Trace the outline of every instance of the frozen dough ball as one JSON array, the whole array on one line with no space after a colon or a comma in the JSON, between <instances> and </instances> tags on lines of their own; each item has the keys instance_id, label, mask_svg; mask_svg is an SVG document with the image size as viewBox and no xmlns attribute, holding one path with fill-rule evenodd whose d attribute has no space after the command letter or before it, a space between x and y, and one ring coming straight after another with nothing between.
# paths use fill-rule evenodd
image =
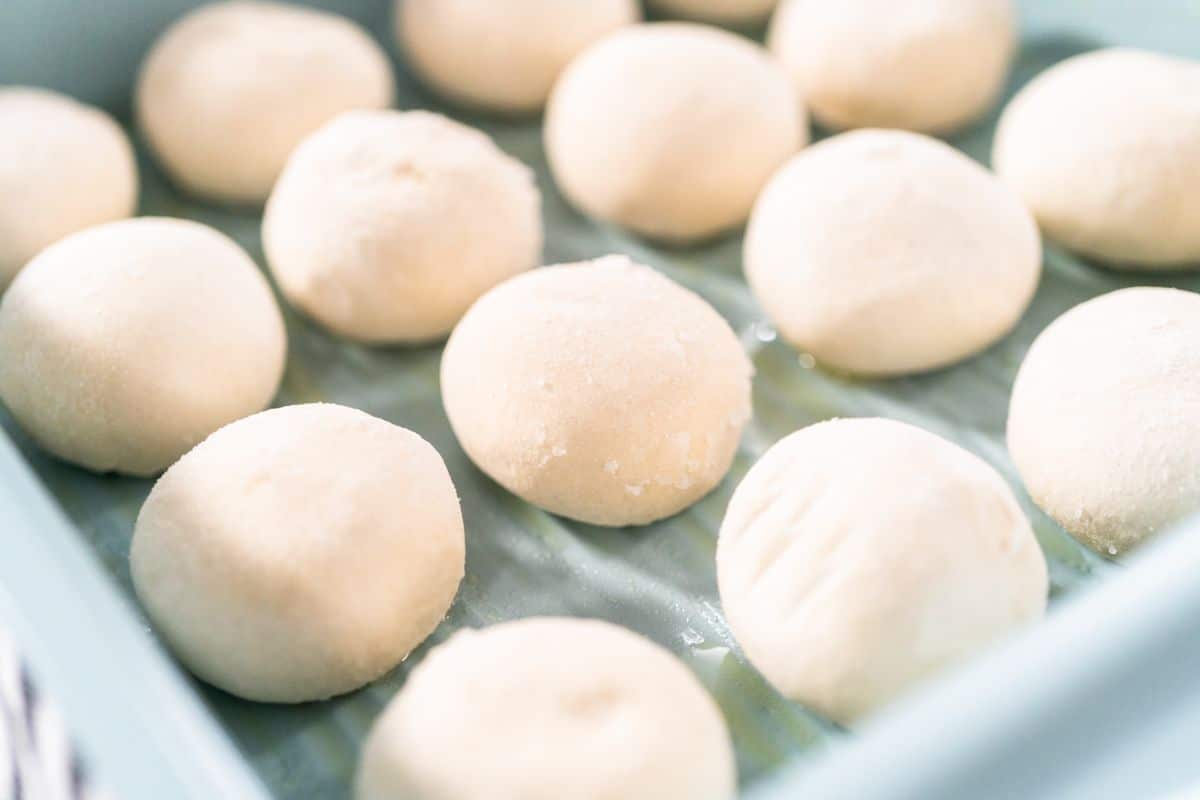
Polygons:
<instances>
[{"instance_id":1,"label":"frozen dough ball","mask_svg":"<svg viewBox=\"0 0 1200 800\"><path fill-rule=\"evenodd\" d=\"M735 34L685 22L631 25L591 46L567 67L552 93L545 118L545 148L557 185L569 201L585 213L653 238L678 241L703 239L743 224L758 193L773 171L807 141L806 115L786 75L761 47Z\"/></svg>"},{"instance_id":2,"label":"frozen dough ball","mask_svg":"<svg viewBox=\"0 0 1200 800\"><path fill-rule=\"evenodd\" d=\"M366 33L349 20L330 13L277 3L232 1L201 6L172 25L154 45L143 63L136 90L135 105L139 124L157 158L175 182L188 191L209 199L237 203L262 203L292 150L304 137L341 112L352 109L388 107L393 99L392 70L384 52Z\"/></svg>"},{"instance_id":3,"label":"frozen dough ball","mask_svg":"<svg viewBox=\"0 0 1200 800\"><path fill-rule=\"evenodd\" d=\"M535 800L613 800L631 798L662 800L732 800L736 794L736 770L729 735L717 706L689 670L668 651L623 628L595 620L534 618L459 632L427 655L383 714L366 742L358 777L357 800L476 800L480 798Z\"/></svg>"},{"instance_id":4,"label":"frozen dough ball","mask_svg":"<svg viewBox=\"0 0 1200 800\"><path fill-rule=\"evenodd\" d=\"M665 14L709 23L742 26L758 24L767 19L779 0L650 0L650 6Z\"/></svg>"},{"instance_id":5,"label":"frozen dough ball","mask_svg":"<svg viewBox=\"0 0 1200 800\"><path fill-rule=\"evenodd\" d=\"M983 349L1009 332L1030 302L1041 272L1041 248L1036 224L1015 193L979 165L947 145L921 135L898 131L858 131L830 138L799 154L772 179L755 206L744 244L744 268L753 292L784 338L825 365L858 374L882 376L925 371L953 363Z\"/></svg>"},{"instance_id":6,"label":"frozen dough ball","mask_svg":"<svg viewBox=\"0 0 1200 800\"><path fill-rule=\"evenodd\" d=\"M637 0L506 0L502 2L471 0L398 0L395 13L398 42L406 58L420 77L437 92L461 104L502 112L533 112L542 108L557 76L573 57L594 41L620 27L641 19Z\"/></svg>"},{"instance_id":7,"label":"frozen dough ball","mask_svg":"<svg viewBox=\"0 0 1200 800\"><path fill-rule=\"evenodd\" d=\"M53 92L25 87L0 87L0 291L5 287L25 264L44 248L67 235L87 227L128 217L134 213L138 191L138 179L133 150L126 135L106 113Z\"/></svg>"},{"instance_id":8,"label":"frozen dough ball","mask_svg":"<svg viewBox=\"0 0 1200 800\"><path fill-rule=\"evenodd\" d=\"M703 299L650 269L619 255L590 262L542 268L495 287L474 305L451 335L442 359L441 384L446 413L463 448L479 468L511 492L548 511L585 522L613 526L642 524L677 513L707 494L727 473L750 412L752 368L729 324Z\"/></svg>"},{"instance_id":9,"label":"frozen dough ball","mask_svg":"<svg viewBox=\"0 0 1200 800\"><path fill-rule=\"evenodd\" d=\"M1119 267L1152 269L1200 267L1200 114L1200 62L1132 50L1112 49L1070 58L1039 75L1014 98L1001 117L994 144L993 163L998 174L1018 191L1037 219L1047 237L1078 253Z\"/></svg>"},{"instance_id":10,"label":"frozen dough ball","mask_svg":"<svg viewBox=\"0 0 1200 800\"><path fill-rule=\"evenodd\" d=\"M795 79L817 122L834 129L865 127L898 128L931 133L947 133L977 120L992 106L1004 84L1017 44L1017 22L1012 0L783 0L769 30L768 45Z\"/></svg>"},{"instance_id":11,"label":"frozen dough ball","mask_svg":"<svg viewBox=\"0 0 1200 800\"><path fill-rule=\"evenodd\" d=\"M131 571L137 595L154 625L183 663L201 679L235 695L257 701L293 703L323 699L354 690L393 668L434 629L448 611L464 572L464 529L456 492L440 455L417 434L356 410L332 404L309 404L263 411L222 428L183 457L158 480L139 513L131 547Z\"/></svg>"},{"instance_id":12,"label":"frozen dough ball","mask_svg":"<svg viewBox=\"0 0 1200 800\"><path fill-rule=\"evenodd\" d=\"M499 150L485 134L430 112L361 111L344 113L305 140L291 158L268 202L263 224L263 242L268 262L284 295L301 310L338 334L366 342L420 342L444 337L473 302L490 287L539 263L542 243L540 196L529 168Z\"/></svg>"},{"instance_id":13,"label":"frozen dough ball","mask_svg":"<svg viewBox=\"0 0 1200 800\"><path fill-rule=\"evenodd\" d=\"M248 255L227 236L196 222L163 218L136 218L93 227L71 235L43 251L19 274L0 303L0 396L18 423L38 444L58 457L98 472L112 471L143 476L158 473L218 427L268 406L276 391L284 369L286 339L283 322L267 282Z\"/></svg>"},{"instance_id":14,"label":"frozen dough ball","mask_svg":"<svg viewBox=\"0 0 1200 800\"><path fill-rule=\"evenodd\" d=\"M993 468L961 448L921 429L885 419L842 419L809 426L779 441L751 468L731 499L718 539L716 575L728 624L749 659L782 693L842 723L854 722L946 667L978 651L1044 613L1048 589L1046 563L1029 524L1010 488Z\"/></svg>"},{"instance_id":15,"label":"frozen dough ball","mask_svg":"<svg viewBox=\"0 0 1200 800\"><path fill-rule=\"evenodd\" d=\"M1072 535L1099 551L1114 556L1200 508L1200 294L1166 288L1131 288L1099 296L1066 312L1040 334L1025 357L1013 387L1007 433L1009 451L1033 500Z\"/></svg>"}]
</instances>

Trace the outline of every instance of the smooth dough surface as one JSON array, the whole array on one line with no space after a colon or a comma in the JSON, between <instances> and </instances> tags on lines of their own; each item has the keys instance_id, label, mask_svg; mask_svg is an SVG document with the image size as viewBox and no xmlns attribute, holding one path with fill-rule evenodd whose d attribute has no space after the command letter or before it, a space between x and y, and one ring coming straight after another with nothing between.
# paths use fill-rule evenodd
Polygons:
<instances>
[{"instance_id":1,"label":"smooth dough surface","mask_svg":"<svg viewBox=\"0 0 1200 800\"><path fill-rule=\"evenodd\" d=\"M397 36L403 54L421 78L437 92L461 104L502 112L531 112L541 109L560 71L586 46L621 26L639 21L641 14L637 0L506 0L497 3L474 0L397 0L395 13Z\"/></svg>"},{"instance_id":2,"label":"smooth dough surface","mask_svg":"<svg viewBox=\"0 0 1200 800\"><path fill-rule=\"evenodd\" d=\"M1200 295L1175 289L1140 287L1111 292L1078 305L1058 318L1037 337L1021 366L1013 388L1007 428L1008 448L1034 502L1077 538L1102 553L1117 555L1200 508Z\"/></svg>"},{"instance_id":3,"label":"smooth dough surface","mask_svg":"<svg viewBox=\"0 0 1200 800\"><path fill-rule=\"evenodd\" d=\"M736 794L736 771L730 739L719 709L690 671L668 651L628 630L597 620L533 618L458 633L429 653L385 711L368 738L358 776L357 800L563 800L630 800L732 800Z\"/></svg>"},{"instance_id":4,"label":"smooth dough surface","mask_svg":"<svg viewBox=\"0 0 1200 800\"><path fill-rule=\"evenodd\" d=\"M220 426L264 408L274 396L284 369L286 338L282 318L266 281L250 257L232 240L212 228L187 220L141 217L87 228L45 249L18 276L0 302L0 396L23 429L52 454L95 471L155 475Z\"/></svg>"},{"instance_id":5,"label":"smooth dough surface","mask_svg":"<svg viewBox=\"0 0 1200 800\"><path fill-rule=\"evenodd\" d=\"M930 133L947 133L975 121L992 106L1004 84L1017 46L1017 23L1013 0L783 0L768 33L768 46L790 72L817 122L834 129L865 127L898 128Z\"/></svg>"},{"instance_id":6,"label":"smooth dough surface","mask_svg":"<svg viewBox=\"0 0 1200 800\"><path fill-rule=\"evenodd\" d=\"M230 693L250 700L291 703L323 699L359 688L394 667L433 630L447 612L464 572L464 530L456 491L439 453L417 434L354 409L331 404L310 404L267 410L221 428L173 465L157 482L138 515L130 553L133 585L153 624L179 658L198 677Z\"/></svg>"},{"instance_id":7,"label":"smooth dough surface","mask_svg":"<svg viewBox=\"0 0 1200 800\"><path fill-rule=\"evenodd\" d=\"M153 46L142 65L136 89L135 108L139 125L158 160L176 183L196 195L224 202L255 204L264 201L291 151L307 135L338 114L349 109L387 107L393 100L393 80L387 56L368 34L348 19L331 13L273 2L235 0L201 6L175 22Z\"/></svg>"},{"instance_id":8,"label":"smooth dough surface","mask_svg":"<svg viewBox=\"0 0 1200 800\"><path fill-rule=\"evenodd\" d=\"M1045 560L1029 524L1008 485L995 470L974 455L924 430L885 419L840 419L798 430L771 447L746 475L730 502L718 539L717 574L721 598L730 627L749 659L782 693L842 723L853 722L951 664L969 656L1043 613L1049 588Z\"/></svg>"},{"instance_id":9,"label":"smooth dough surface","mask_svg":"<svg viewBox=\"0 0 1200 800\"><path fill-rule=\"evenodd\" d=\"M775 175L756 203L744 242L744 270L755 295L784 338L825 365L854 373L884 376L931 370L971 356L1005 335L1023 314L1036 288L1041 269L1041 248L1036 224L1015 193L974 161L939 141L909 132L864 130L838 135L804 150Z\"/></svg>"},{"instance_id":10,"label":"smooth dough surface","mask_svg":"<svg viewBox=\"0 0 1200 800\"><path fill-rule=\"evenodd\" d=\"M808 139L806 115L785 73L763 49L745 38L713 28L687 23L656 23L629 26L592 45L568 66L552 92L545 119L545 145L552 172L564 196L584 213L652 238L677 241L702 240L742 224L766 179Z\"/></svg>"},{"instance_id":11,"label":"smooth dough surface","mask_svg":"<svg viewBox=\"0 0 1200 800\"><path fill-rule=\"evenodd\" d=\"M613 526L644 524L673 514L696 502L720 482L732 462L743 426L750 417L750 363L726 321L701 298L649 268L619 255L593 261L539 269L501 284L475 303L451 336L442 359L441 382L445 410L461 445L477 466L510 491L538 507L580 521Z\"/></svg>"},{"instance_id":12,"label":"smooth dough surface","mask_svg":"<svg viewBox=\"0 0 1200 800\"><path fill-rule=\"evenodd\" d=\"M87 227L128 217L134 213L138 194L138 176L133 150L126 135L108 114L55 92L25 87L0 87L0 291L42 249L67 235Z\"/></svg>"},{"instance_id":13,"label":"smooth dough surface","mask_svg":"<svg viewBox=\"0 0 1200 800\"><path fill-rule=\"evenodd\" d=\"M996 132L992 160L998 175L1013 186L1032 210L1047 237L1080 254L1120 267L1133 269L1200 268L1200 100L1200 62L1128 49L1109 49L1070 58L1044 72L1024 87L1005 109Z\"/></svg>"},{"instance_id":14,"label":"smooth dough surface","mask_svg":"<svg viewBox=\"0 0 1200 800\"><path fill-rule=\"evenodd\" d=\"M484 133L428 111L354 111L339 116L304 141L295 151L269 200L263 222L263 242L269 265L287 299L331 330L348 337L369 342L418 342L444 337L473 302L490 287L541 262L542 232L540 197L530 169L498 149Z\"/></svg>"},{"instance_id":15,"label":"smooth dough surface","mask_svg":"<svg viewBox=\"0 0 1200 800\"><path fill-rule=\"evenodd\" d=\"M662 13L709 23L740 26L757 24L765 20L776 6L778 0L650 0L650 6Z\"/></svg>"}]
</instances>

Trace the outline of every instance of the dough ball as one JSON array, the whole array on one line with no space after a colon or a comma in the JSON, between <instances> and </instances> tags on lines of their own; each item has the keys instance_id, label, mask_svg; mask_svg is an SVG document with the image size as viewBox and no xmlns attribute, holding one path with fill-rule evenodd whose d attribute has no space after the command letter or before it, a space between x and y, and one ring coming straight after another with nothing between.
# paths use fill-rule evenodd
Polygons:
<instances>
[{"instance_id":1,"label":"dough ball","mask_svg":"<svg viewBox=\"0 0 1200 800\"><path fill-rule=\"evenodd\" d=\"M269 410L237 421L217 431L171 467L154 486L137 519L130 555L134 587L152 622L183 663L201 679L242 698L270 702L301 702L323 699L353 690L389 671L426 638L448 611L464 572L464 528L455 489L440 455L417 434L356 410L332 404L309 404Z\"/></svg>"},{"instance_id":2,"label":"dough ball","mask_svg":"<svg viewBox=\"0 0 1200 800\"><path fill-rule=\"evenodd\" d=\"M1016 189L1033 212L1047 237L1080 254L1124 268L1200 268L1200 111L1200 63L1134 50L1112 49L1070 58L1039 75L1014 98L1001 117L994 142L993 163L998 174Z\"/></svg>"},{"instance_id":3,"label":"dough ball","mask_svg":"<svg viewBox=\"0 0 1200 800\"><path fill-rule=\"evenodd\" d=\"M629 26L594 44L569 65L552 92L545 119L545 148L557 185L569 201L585 213L653 238L678 241L703 239L743 224L758 192L774 170L807 141L806 115L783 71L758 45L731 33L688 23L658 23Z\"/></svg>"},{"instance_id":4,"label":"dough ball","mask_svg":"<svg viewBox=\"0 0 1200 800\"><path fill-rule=\"evenodd\" d=\"M136 90L136 110L139 124L157 158L176 183L188 191L213 200L237 203L260 203L265 199L291 151L306 136L339 113L350 109L387 107L393 100L393 83L390 64L382 49L356 24L335 14L277 3L233 1L204 5L180 19L156 42L143 63Z\"/></svg>"},{"instance_id":5,"label":"dough ball","mask_svg":"<svg viewBox=\"0 0 1200 800\"><path fill-rule=\"evenodd\" d=\"M530 169L502 152L481 132L430 112L360 111L343 114L306 139L295 151L268 202L263 224L263 247L280 288L294 305L340 335L368 342L420 342L444 337L473 302L490 287L539 263L542 241L539 194Z\"/></svg>"},{"instance_id":6,"label":"dough ball","mask_svg":"<svg viewBox=\"0 0 1200 800\"><path fill-rule=\"evenodd\" d=\"M1048 590L1047 566L1033 532L1010 488L996 471L974 455L922 429L885 419L844 419L820 423L791 434L769 449L736 489L720 531L717 552L718 584L729 626L749 659L781 692L842 723L853 722L951 664L969 656L1043 613Z\"/></svg>"},{"instance_id":7,"label":"dough ball","mask_svg":"<svg viewBox=\"0 0 1200 800\"><path fill-rule=\"evenodd\" d=\"M50 91L24 87L0 88L0 290L7 286L20 269L42 249L65 236L90 226L123 218L134 214L138 191L138 178L133 150L126 135L106 113Z\"/></svg>"},{"instance_id":8,"label":"dough ball","mask_svg":"<svg viewBox=\"0 0 1200 800\"><path fill-rule=\"evenodd\" d=\"M594 41L616 29L641 19L637 0L487 0L398 0L395 13L398 43L411 66L430 87L457 103L502 112L534 112L542 108L557 76L573 57Z\"/></svg>"},{"instance_id":9,"label":"dough ball","mask_svg":"<svg viewBox=\"0 0 1200 800\"><path fill-rule=\"evenodd\" d=\"M1047 327L1033 344L1021 366L1012 393L1007 435L1010 453L1034 501L1078 539L1101 552L1116 556L1161 529L1200 509L1200 294L1164 288L1131 288L1103 295L1073 308Z\"/></svg>"},{"instance_id":10,"label":"dough ball","mask_svg":"<svg viewBox=\"0 0 1200 800\"><path fill-rule=\"evenodd\" d=\"M975 354L1008 333L1031 301L1041 271L1041 247L1035 222L1014 193L983 168L949 146L919 134L869 130L835 136L800 153L771 180L755 206L744 244L744 269L753 292L784 338L831 368L881 377L935 369Z\"/></svg>"},{"instance_id":11,"label":"dough ball","mask_svg":"<svg viewBox=\"0 0 1200 800\"><path fill-rule=\"evenodd\" d=\"M98 472L110 471L145 476L159 472L217 428L269 405L285 368L286 338L282 319L266 281L246 252L225 235L195 222L163 218L136 218L93 227L72 235L43 251L19 274L0 303L0 395L19 425L40 445L58 457Z\"/></svg>"},{"instance_id":12,"label":"dough ball","mask_svg":"<svg viewBox=\"0 0 1200 800\"><path fill-rule=\"evenodd\" d=\"M442 358L441 381L444 406L460 444L478 467L511 492L548 511L585 522L613 526L642 524L675 514L705 496L727 473L750 413L752 368L729 324L704 300L653 270L619 255L590 262L543 268L511 280L490 291L473 306L451 336Z\"/></svg>"},{"instance_id":13,"label":"dough ball","mask_svg":"<svg viewBox=\"0 0 1200 800\"><path fill-rule=\"evenodd\" d=\"M1001 91L1017 47L1017 23L1013 0L783 0L768 33L768 46L791 73L818 122L832 129L866 127L899 128L930 133L947 133L971 123L988 111Z\"/></svg>"},{"instance_id":14,"label":"dough ball","mask_svg":"<svg viewBox=\"0 0 1200 800\"><path fill-rule=\"evenodd\" d=\"M743 26L753 25L765 21L779 0L650 0L650 5L661 13L716 24Z\"/></svg>"},{"instance_id":15,"label":"dough ball","mask_svg":"<svg viewBox=\"0 0 1200 800\"><path fill-rule=\"evenodd\" d=\"M736 770L729 736L718 707L690 671L667 650L621 627L595 620L535 618L459 632L428 654L384 713L367 740L358 778L357 800L474 800L481 798L536 800L615 800L619 798L652 798L656 800L732 800L736 794Z\"/></svg>"}]
</instances>

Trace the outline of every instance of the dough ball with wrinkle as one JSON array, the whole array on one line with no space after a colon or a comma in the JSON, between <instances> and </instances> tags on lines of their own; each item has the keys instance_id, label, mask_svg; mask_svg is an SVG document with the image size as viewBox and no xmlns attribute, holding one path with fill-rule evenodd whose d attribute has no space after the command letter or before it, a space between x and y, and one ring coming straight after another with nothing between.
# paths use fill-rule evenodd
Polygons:
<instances>
[{"instance_id":1,"label":"dough ball with wrinkle","mask_svg":"<svg viewBox=\"0 0 1200 800\"><path fill-rule=\"evenodd\" d=\"M403 55L421 79L440 94L459 104L505 113L526 113L540 110L561 70L583 49L606 34L640 19L640 7L635 0L396 0L396 33Z\"/></svg>"},{"instance_id":2,"label":"dough ball with wrinkle","mask_svg":"<svg viewBox=\"0 0 1200 800\"><path fill-rule=\"evenodd\" d=\"M650 0L650 6L663 14L715 24L739 26L749 26L765 21L779 0Z\"/></svg>"},{"instance_id":3,"label":"dough ball with wrinkle","mask_svg":"<svg viewBox=\"0 0 1200 800\"><path fill-rule=\"evenodd\" d=\"M1200 113L1200 62L1129 49L1109 49L1070 58L1044 72L1024 87L1005 109L996 132L992 160L998 175L1015 189L1031 209L1047 237L1073 251L1121 269L1200 269Z\"/></svg>"},{"instance_id":4,"label":"dough ball with wrinkle","mask_svg":"<svg viewBox=\"0 0 1200 800\"><path fill-rule=\"evenodd\" d=\"M367 33L351 21L336 14L275 2L231 0L201 6L177 20L156 42L143 62L136 88L135 109L140 128L162 167L180 187L198 196L228 203L259 204L265 199L292 149L306 136L339 113L350 109L387 107L393 100L393 80L387 56Z\"/></svg>"},{"instance_id":5,"label":"dough ball with wrinkle","mask_svg":"<svg viewBox=\"0 0 1200 800\"><path fill-rule=\"evenodd\" d=\"M549 165L562 194L583 213L651 238L677 242L702 240L737 227L745 221L753 201L771 173L808 140L806 114L785 73L762 48L743 37L707 26L684 23L653 23L626 27L594 44L569 65L554 88L546 112L544 136Z\"/></svg>"},{"instance_id":6,"label":"dough ball with wrinkle","mask_svg":"<svg viewBox=\"0 0 1200 800\"><path fill-rule=\"evenodd\" d=\"M48 245L83 228L128 217L134 213L138 194L138 176L133 150L127 136L106 113L49 90L0 86L0 290L7 286L20 269Z\"/></svg>"},{"instance_id":7,"label":"dough ball with wrinkle","mask_svg":"<svg viewBox=\"0 0 1200 800\"><path fill-rule=\"evenodd\" d=\"M461 630L428 654L374 726L364 749L357 780L357 800L563 800L650 800L732 800L736 795L736 768L729 736L719 709L689 670L666 650L623 628L593 619L532 618L475 630Z\"/></svg>"},{"instance_id":8,"label":"dough ball with wrinkle","mask_svg":"<svg viewBox=\"0 0 1200 800\"><path fill-rule=\"evenodd\" d=\"M143 217L104 224L75 233L44 250L18 276L0 302L0 395L17 422L37 443L56 456L92 470L145 476L157 473L219 427L268 406L276 391L284 369L286 339L283 321L267 282L249 256L232 240L212 228L187 220Z\"/></svg>"},{"instance_id":9,"label":"dough ball with wrinkle","mask_svg":"<svg viewBox=\"0 0 1200 800\"><path fill-rule=\"evenodd\" d=\"M595 524L613 526L644 524L677 513L701 498L717 485L729 469L750 412L751 366L734 333L722 317L701 298L653 270L619 255L593 261L539 269L508 281L487 293L471 308L450 337L442 359L441 382L445 411L462 447L478 467L511 492L552 513Z\"/></svg>"},{"instance_id":10,"label":"dough ball with wrinkle","mask_svg":"<svg viewBox=\"0 0 1200 800\"><path fill-rule=\"evenodd\" d=\"M129 558L136 593L154 626L182 662L201 679L235 695L255 701L290 703L320 700L357 689L393 668L437 626L450 606L464 572L464 530L456 491L440 455L417 434L357 410L331 404L307 404L268 410L223 427L183 457L158 480L138 515Z\"/></svg>"},{"instance_id":11,"label":"dough ball with wrinkle","mask_svg":"<svg viewBox=\"0 0 1200 800\"><path fill-rule=\"evenodd\" d=\"M956 445L911 425L883 419L838 419L806 427L780 440L752 467L734 493L719 533L716 560L720 595L729 627L749 659L780 692L841 723L853 723L953 664L967 658L1042 615L1048 592L1047 565L1026 517L1006 482L991 466Z\"/></svg>"},{"instance_id":12,"label":"dough ball with wrinkle","mask_svg":"<svg viewBox=\"0 0 1200 800\"><path fill-rule=\"evenodd\" d=\"M787 68L819 124L837 130L863 127L898 128L942 135L961 128L983 116L996 100L1005 82L1017 45L1017 18L1012 0L785 0L772 20L767 45Z\"/></svg>"}]
</instances>

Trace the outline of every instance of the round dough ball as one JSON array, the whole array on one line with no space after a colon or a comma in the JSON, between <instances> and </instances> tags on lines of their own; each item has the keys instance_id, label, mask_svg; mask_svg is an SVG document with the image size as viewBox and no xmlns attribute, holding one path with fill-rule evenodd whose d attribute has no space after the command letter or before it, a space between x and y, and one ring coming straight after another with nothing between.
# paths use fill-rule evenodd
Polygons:
<instances>
[{"instance_id":1,"label":"round dough ball","mask_svg":"<svg viewBox=\"0 0 1200 800\"><path fill-rule=\"evenodd\" d=\"M188 191L213 200L237 203L260 203L266 198L292 149L306 136L339 113L351 109L388 107L394 98L391 68L384 51L356 24L335 14L270 2L233 1L202 6L179 20L156 42L143 63L136 90L135 106L139 124L150 146L173 180Z\"/></svg>"},{"instance_id":2,"label":"round dough ball","mask_svg":"<svg viewBox=\"0 0 1200 800\"><path fill-rule=\"evenodd\" d=\"M1017 95L1002 114L994 142L993 163L998 174L1018 191L1037 219L1047 237L1078 253L1124 268L1200 268L1200 106L1200 63L1140 51L1113 49L1073 57L1040 74Z\"/></svg>"},{"instance_id":3,"label":"round dough ball","mask_svg":"<svg viewBox=\"0 0 1200 800\"><path fill-rule=\"evenodd\" d=\"M1115 556L1172 523L1200 509L1200 294L1165 288L1130 288L1100 296L1073 308L1047 327L1033 344L1020 368L1012 393L1007 432L1009 451L1033 500L1070 533L1096 550Z\"/></svg>"},{"instance_id":4,"label":"round dough ball","mask_svg":"<svg viewBox=\"0 0 1200 800\"><path fill-rule=\"evenodd\" d=\"M542 243L540 196L529 168L500 151L485 134L430 112L360 111L343 114L306 139L294 153L269 200L263 222L263 243L269 264L283 293L300 309L340 335L368 342L420 342L444 337L473 302L490 287L539 263Z\"/></svg>"},{"instance_id":5,"label":"round dough ball","mask_svg":"<svg viewBox=\"0 0 1200 800\"><path fill-rule=\"evenodd\" d=\"M277 390L285 363L286 337L283 322L267 282L247 254L228 237L204 225L179 219L139 218L100 225L71 235L45 250L20 273L0 302L0 395L19 425L40 445L58 457L98 472L112 471L143 476L158 473L218 427L266 407Z\"/></svg>"},{"instance_id":6,"label":"round dough ball","mask_svg":"<svg viewBox=\"0 0 1200 800\"><path fill-rule=\"evenodd\" d=\"M747 26L763 22L770 14L779 0L650 0L650 5L661 13L709 23L739 26Z\"/></svg>"},{"instance_id":7,"label":"round dough ball","mask_svg":"<svg viewBox=\"0 0 1200 800\"><path fill-rule=\"evenodd\" d=\"M480 2L476 0L397 0L395 16L397 41L413 69L431 88L458 103L501 112L533 112L541 109L559 72L585 47L619 27L639 21L641 13L636 0L506 0L502 2Z\"/></svg>"},{"instance_id":8,"label":"round dough ball","mask_svg":"<svg viewBox=\"0 0 1200 800\"><path fill-rule=\"evenodd\" d=\"M134 213L139 186L133 149L124 133L108 114L53 92L25 87L0 88L0 291L5 287L25 264L44 248L67 235L90 226L127 217Z\"/></svg>"},{"instance_id":9,"label":"round dough ball","mask_svg":"<svg viewBox=\"0 0 1200 800\"><path fill-rule=\"evenodd\" d=\"M704 300L653 270L619 255L590 262L543 268L503 283L480 299L457 326L445 349L440 373L444 406L460 444L478 467L511 492L548 511L585 522L613 526L643 524L677 513L707 494L727 473L750 413L752 367L728 323Z\"/></svg>"},{"instance_id":10,"label":"round dough ball","mask_svg":"<svg viewBox=\"0 0 1200 800\"><path fill-rule=\"evenodd\" d=\"M587 214L653 238L685 242L709 237L743 224L760 189L777 167L807 141L806 115L783 71L759 46L739 36L705 26L681 23L631 25L591 46L567 67L552 93L545 120L545 148L554 177L565 198Z\"/></svg>"},{"instance_id":11,"label":"round dough ball","mask_svg":"<svg viewBox=\"0 0 1200 800\"><path fill-rule=\"evenodd\" d=\"M614 800L634 797L661 800L732 800L736 794L736 770L729 736L719 709L690 671L667 650L627 630L599 620L535 618L496 625L481 631L462 630L429 653L385 711L367 740L358 778L357 800L474 800L484 798L535 800Z\"/></svg>"},{"instance_id":12,"label":"round dough ball","mask_svg":"<svg viewBox=\"0 0 1200 800\"><path fill-rule=\"evenodd\" d=\"M1013 0L835 0L785 0L772 20L767 44L792 75L818 123L837 130L860 127L898 128L931 133L948 133L975 121L991 107L1004 85L1017 45L1017 23Z\"/></svg>"},{"instance_id":13,"label":"round dough ball","mask_svg":"<svg viewBox=\"0 0 1200 800\"><path fill-rule=\"evenodd\" d=\"M983 168L949 146L919 134L867 130L835 136L800 153L771 180L755 206L744 244L744 269L754 293L785 339L832 368L867 375L895 375L935 369L970 356L1001 338L1013 327L1033 297L1041 270L1041 247L1035 222L1014 193Z\"/></svg>"},{"instance_id":14,"label":"round dough ball","mask_svg":"<svg viewBox=\"0 0 1200 800\"><path fill-rule=\"evenodd\" d=\"M138 516L130 553L133 585L152 622L183 663L202 680L250 700L291 703L323 699L354 690L393 668L436 627L448 610L464 572L464 529L455 487L438 452L417 434L356 410L332 404L310 404L267 410L223 427L173 465L155 485Z\"/></svg>"},{"instance_id":15,"label":"round dough ball","mask_svg":"<svg viewBox=\"0 0 1200 800\"><path fill-rule=\"evenodd\" d=\"M730 502L718 539L716 574L728 624L749 659L781 692L844 724L857 720L942 669L979 650L1044 612L1048 589L1047 565L1031 528L1010 488L993 468L964 449L921 429L885 419L844 419L820 423L795 432L771 447L746 475Z\"/></svg>"}]
</instances>

